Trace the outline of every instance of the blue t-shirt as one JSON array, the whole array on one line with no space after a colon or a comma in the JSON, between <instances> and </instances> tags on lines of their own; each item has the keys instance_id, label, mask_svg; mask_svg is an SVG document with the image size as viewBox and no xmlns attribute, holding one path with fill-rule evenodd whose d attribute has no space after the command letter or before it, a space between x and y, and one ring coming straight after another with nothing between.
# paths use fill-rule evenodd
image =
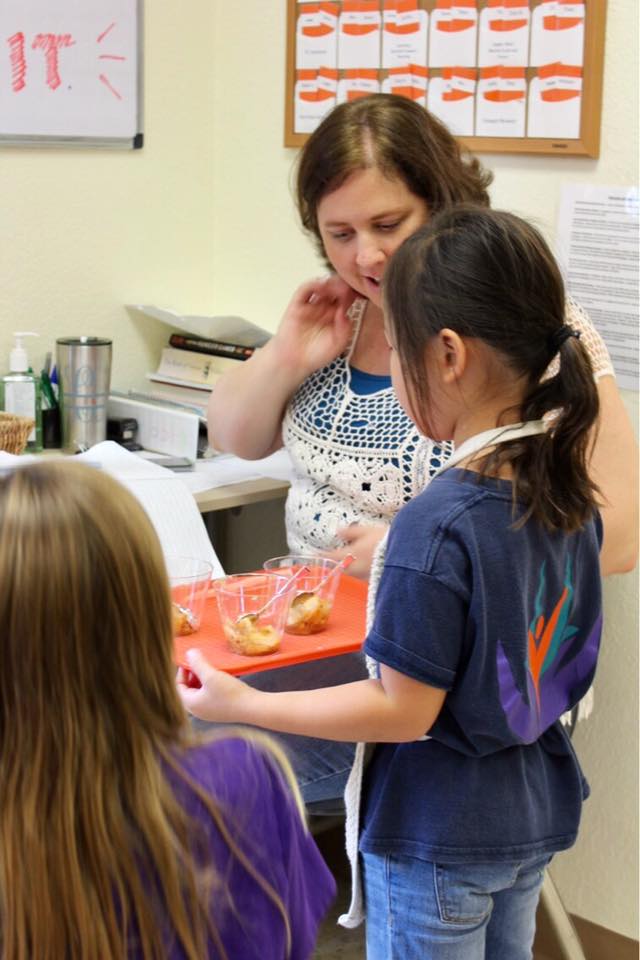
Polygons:
<instances>
[{"instance_id":1,"label":"blue t-shirt","mask_svg":"<svg viewBox=\"0 0 640 960\"><path fill-rule=\"evenodd\" d=\"M442 710L425 741L378 745L366 775L361 850L374 853L396 852L445 863L511 860L563 849L573 844L587 787L570 743L558 719L584 695L593 679L601 634L602 613L599 553L602 526L598 517L574 534L548 533L534 520L515 530L510 483L451 468L400 511L391 528L372 628L364 650L379 662L424 683L448 691Z\"/></svg>"}]
</instances>

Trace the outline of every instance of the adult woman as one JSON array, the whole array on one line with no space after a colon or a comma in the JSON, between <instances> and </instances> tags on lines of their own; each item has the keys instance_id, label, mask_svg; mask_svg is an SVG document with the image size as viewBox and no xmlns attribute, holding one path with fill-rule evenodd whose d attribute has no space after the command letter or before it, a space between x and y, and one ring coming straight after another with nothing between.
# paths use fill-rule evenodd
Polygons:
<instances>
[{"instance_id":1,"label":"adult woman","mask_svg":"<svg viewBox=\"0 0 640 960\"><path fill-rule=\"evenodd\" d=\"M258 743L236 733L205 742L194 739L176 693L169 588L160 545L146 514L131 494L106 474L81 464L52 463L21 467L0 480L0 638L3 668L0 674L0 956L5 960L81 957L85 960L168 960L307 959L313 951L318 924L331 899L335 885L301 819L287 781L290 771L266 741Z\"/></svg>"},{"instance_id":2,"label":"adult woman","mask_svg":"<svg viewBox=\"0 0 640 960\"><path fill-rule=\"evenodd\" d=\"M408 99L387 95L374 95L336 107L309 139L298 160L297 200L303 226L311 232L335 276L302 284L295 294L273 339L248 362L223 376L213 392L208 414L211 444L249 459L262 457L285 444L291 453L297 471L287 503L287 532L291 549L357 555L350 572L367 577L373 550L399 507L422 489L449 451L420 436L401 410L391 391L388 350L383 335L380 282L389 258L405 238L441 208L463 201L489 205L488 187L493 177L473 157L464 154L445 126ZM602 554L603 574L632 569L637 554L637 511L634 440L605 346L584 313L569 299L566 321L579 330L589 349L599 390L602 415L591 458L591 474L602 492L605 537Z\"/></svg>"},{"instance_id":3,"label":"adult woman","mask_svg":"<svg viewBox=\"0 0 640 960\"><path fill-rule=\"evenodd\" d=\"M334 276L305 283L295 292L275 336L248 361L222 377L212 394L208 413L211 445L249 459L262 457L285 444L297 470L287 502L286 521L290 549L299 552L321 552L339 559L349 551L357 557L349 572L368 578L373 553L401 506L421 491L452 450L421 435L400 407L391 387L389 349L384 337L380 284L388 261L402 242L438 210L465 201L488 207L491 176L474 157L465 154L445 126L414 102L392 95L375 95L337 106L310 137L299 157L296 198L303 225L314 237ZM568 299L565 319L587 346L598 385L601 415L590 462L591 475L603 495L602 514L605 532L601 559L603 574L632 569L637 555L637 487L635 443L605 345L578 304ZM342 795L354 751L354 746L284 735L305 800L324 803ZM358 654L255 676L247 681L263 690L308 689L361 679L366 673Z\"/></svg>"}]
</instances>

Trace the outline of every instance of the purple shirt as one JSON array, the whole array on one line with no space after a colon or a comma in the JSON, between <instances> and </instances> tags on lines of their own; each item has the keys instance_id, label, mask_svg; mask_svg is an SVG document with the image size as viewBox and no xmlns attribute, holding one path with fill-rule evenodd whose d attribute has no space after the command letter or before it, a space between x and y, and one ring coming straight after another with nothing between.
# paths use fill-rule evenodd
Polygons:
<instances>
[{"instance_id":1,"label":"purple shirt","mask_svg":"<svg viewBox=\"0 0 640 960\"><path fill-rule=\"evenodd\" d=\"M185 772L208 792L220 809L225 827L260 875L270 883L282 900L289 918L292 942L290 960L307 960L313 952L319 926L335 895L335 882L299 814L289 788L277 766L261 748L248 741L227 737L195 748L186 754L183 765ZM281 914L257 883L233 855L203 804L185 782L169 771L168 777L177 798L193 819L205 828L209 858L222 882L212 897L212 917L230 960L283 960L286 956L286 932ZM175 941L171 930L166 930L167 960L184 960L184 951ZM206 958L218 958L219 954L211 944Z\"/></svg>"}]
</instances>

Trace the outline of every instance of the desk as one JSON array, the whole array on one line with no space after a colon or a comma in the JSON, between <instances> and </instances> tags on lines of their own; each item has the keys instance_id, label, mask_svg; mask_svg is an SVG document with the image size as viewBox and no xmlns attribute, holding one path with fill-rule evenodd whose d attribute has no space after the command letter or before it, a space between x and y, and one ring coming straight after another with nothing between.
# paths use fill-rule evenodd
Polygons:
<instances>
[{"instance_id":1,"label":"desk","mask_svg":"<svg viewBox=\"0 0 640 960\"><path fill-rule=\"evenodd\" d=\"M205 513L246 506L252 504L267 501L284 499L289 489L288 481L267 478L262 478L241 481L196 492L194 497L201 513Z\"/></svg>"},{"instance_id":2,"label":"desk","mask_svg":"<svg viewBox=\"0 0 640 960\"><path fill-rule=\"evenodd\" d=\"M264 476L242 479L222 485L216 485L214 481L210 487L206 487L206 473L203 486L202 482L198 486L203 488L192 491L201 514L246 506L252 504L285 499L290 485L288 480L272 478ZM56 458L65 455L59 448L44 450L37 454L38 458ZM188 472L179 476L189 485L189 477L195 475ZM202 472L197 477L202 481ZM216 460L210 462L215 466ZM278 454L282 458L282 451Z\"/></svg>"}]
</instances>

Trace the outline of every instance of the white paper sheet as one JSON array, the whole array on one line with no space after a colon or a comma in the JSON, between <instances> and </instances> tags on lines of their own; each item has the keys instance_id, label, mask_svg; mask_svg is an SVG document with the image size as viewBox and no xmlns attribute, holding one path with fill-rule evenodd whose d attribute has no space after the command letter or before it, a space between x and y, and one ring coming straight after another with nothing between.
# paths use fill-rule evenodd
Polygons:
<instances>
[{"instance_id":1,"label":"white paper sheet","mask_svg":"<svg viewBox=\"0 0 640 960\"><path fill-rule=\"evenodd\" d=\"M558 61L567 64L581 66L584 61L584 29L585 7L583 0L545 0L533 10L531 26L531 48L529 61L531 66L538 66Z\"/></svg>"},{"instance_id":2,"label":"white paper sheet","mask_svg":"<svg viewBox=\"0 0 640 960\"><path fill-rule=\"evenodd\" d=\"M581 68L558 63L552 63L538 69L538 75L530 81L527 126L527 136L532 137L570 139L578 139L580 135L582 85Z\"/></svg>"},{"instance_id":3,"label":"white paper sheet","mask_svg":"<svg viewBox=\"0 0 640 960\"><path fill-rule=\"evenodd\" d=\"M337 60L337 18L338 7L337 3L316 3L306 6L301 6L296 28L296 68L306 70L313 69L317 70L322 67L336 68Z\"/></svg>"},{"instance_id":4,"label":"white paper sheet","mask_svg":"<svg viewBox=\"0 0 640 960\"><path fill-rule=\"evenodd\" d=\"M485 8L480 13L479 27L478 58L480 67L498 64L521 66L528 63L528 53L530 14L528 3L515 6L504 4Z\"/></svg>"},{"instance_id":5,"label":"white paper sheet","mask_svg":"<svg viewBox=\"0 0 640 960\"><path fill-rule=\"evenodd\" d=\"M369 69L378 69L381 61L381 29L382 19L377 0L343 0L342 8L339 18L338 67L345 70L362 68Z\"/></svg>"},{"instance_id":6,"label":"white paper sheet","mask_svg":"<svg viewBox=\"0 0 640 960\"><path fill-rule=\"evenodd\" d=\"M422 106L426 107L426 95L428 80L428 68L417 64L410 63L403 67L390 68L388 75L382 83L382 92L401 95L413 100Z\"/></svg>"},{"instance_id":7,"label":"white paper sheet","mask_svg":"<svg viewBox=\"0 0 640 960\"><path fill-rule=\"evenodd\" d=\"M416 64L427 67L428 12L416 7L412 9L399 8L389 0L385 5L383 16L382 67L388 69L400 67L410 64Z\"/></svg>"},{"instance_id":8,"label":"white paper sheet","mask_svg":"<svg viewBox=\"0 0 640 960\"><path fill-rule=\"evenodd\" d=\"M212 564L214 577L224 575L192 493L179 475L137 456L111 441L105 441L94 446L84 453L72 458L64 458L67 463L83 462L101 469L113 476L139 500L156 530L165 556L188 556L206 560ZM0 452L0 469L4 467L14 468L30 463L46 462L36 456L15 456Z\"/></svg>"},{"instance_id":9,"label":"white paper sheet","mask_svg":"<svg viewBox=\"0 0 640 960\"><path fill-rule=\"evenodd\" d=\"M318 70L310 69L297 71L294 93L294 132L299 133L312 133L320 123L326 114L335 106L338 77L338 71L324 67Z\"/></svg>"},{"instance_id":10,"label":"white paper sheet","mask_svg":"<svg viewBox=\"0 0 640 960\"><path fill-rule=\"evenodd\" d=\"M181 478L193 494L209 489L249 480L266 478L291 482L293 475L293 466L288 453L283 449L267 457L256 461L245 460L229 454L219 454L212 458L197 461L194 472L182 474Z\"/></svg>"},{"instance_id":11,"label":"white paper sheet","mask_svg":"<svg viewBox=\"0 0 640 960\"><path fill-rule=\"evenodd\" d=\"M639 187L614 187L573 184L564 187L559 211L557 235L557 256L565 277L568 291L585 308L604 339L611 355L619 385L623 388L637 391L639 371L639 333L638 329L640 272L639 265Z\"/></svg>"},{"instance_id":12,"label":"white paper sheet","mask_svg":"<svg viewBox=\"0 0 640 960\"><path fill-rule=\"evenodd\" d=\"M452 134L459 136L472 136L474 132L474 120L476 81L474 69L460 68L443 68L441 77L435 77L429 80L427 91L427 108L445 123Z\"/></svg>"},{"instance_id":13,"label":"white paper sheet","mask_svg":"<svg viewBox=\"0 0 640 960\"><path fill-rule=\"evenodd\" d=\"M171 328L172 332L178 330L204 337L245 346L262 346L272 335L266 330L243 318L235 316L212 316L184 315L171 310L144 304L128 304L128 308L137 310Z\"/></svg>"},{"instance_id":14,"label":"white paper sheet","mask_svg":"<svg viewBox=\"0 0 640 960\"><path fill-rule=\"evenodd\" d=\"M481 68L476 100L476 117L475 136L498 137L523 137L525 133L526 91L525 68L521 67L499 65Z\"/></svg>"},{"instance_id":15,"label":"white paper sheet","mask_svg":"<svg viewBox=\"0 0 640 960\"><path fill-rule=\"evenodd\" d=\"M429 28L429 46L428 61L430 67L439 67L456 66L471 67L476 65L476 46L478 27L478 19L477 0L451 0L448 6L435 9L431 16Z\"/></svg>"}]
</instances>

